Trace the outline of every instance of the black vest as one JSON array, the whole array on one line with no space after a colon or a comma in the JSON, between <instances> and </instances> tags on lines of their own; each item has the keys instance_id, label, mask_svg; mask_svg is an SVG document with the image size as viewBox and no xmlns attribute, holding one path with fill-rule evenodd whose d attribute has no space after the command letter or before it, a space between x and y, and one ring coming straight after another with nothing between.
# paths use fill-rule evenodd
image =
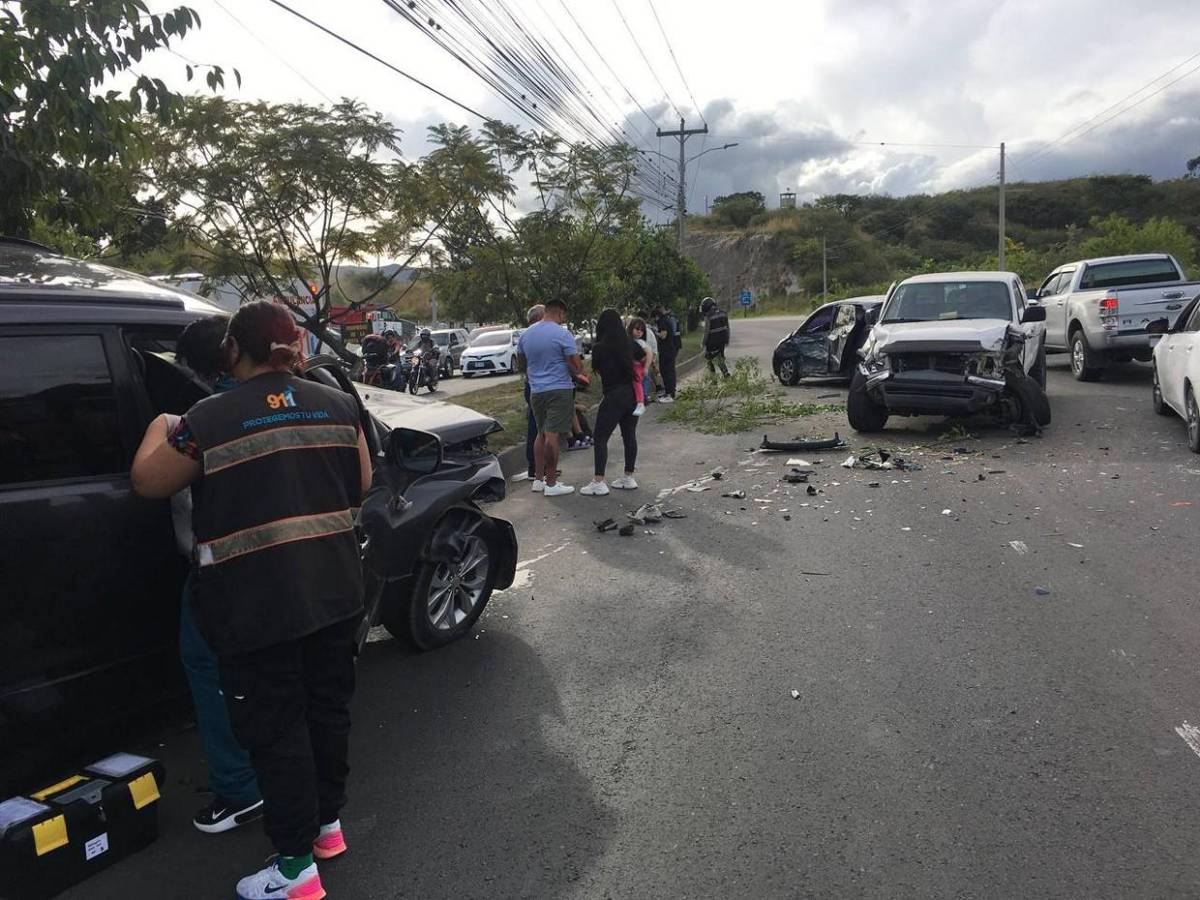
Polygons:
<instances>
[{"instance_id":1,"label":"black vest","mask_svg":"<svg viewBox=\"0 0 1200 900\"><path fill-rule=\"evenodd\" d=\"M202 631L218 655L243 652L297 639L362 612L362 577L353 517L361 495L357 407L352 397L342 392L283 373L261 375L229 391L200 401L185 415L202 455L203 477L193 485L193 526L196 542L192 608Z\"/></svg>"}]
</instances>

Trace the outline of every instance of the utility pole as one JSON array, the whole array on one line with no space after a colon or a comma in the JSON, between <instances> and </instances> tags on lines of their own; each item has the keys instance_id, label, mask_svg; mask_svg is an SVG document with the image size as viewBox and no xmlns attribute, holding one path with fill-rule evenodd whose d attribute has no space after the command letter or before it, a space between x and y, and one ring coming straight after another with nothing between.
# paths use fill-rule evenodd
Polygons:
<instances>
[{"instance_id":1,"label":"utility pole","mask_svg":"<svg viewBox=\"0 0 1200 900\"><path fill-rule=\"evenodd\" d=\"M827 282L827 249L826 236L822 232L822 276L823 282L822 301L824 302L827 298L828 291Z\"/></svg>"},{"instance_id":2,"label":"utility pole","mask_svg":"<svg viewBox=\"0 0 1200 900\"><path fill-rule=\"evenodd\" d=\"M1005 192L1006 180L1005 157L1005 142L1000 143L999 192L998 219L998 237L999 241L998 254L998 271L1006 271L1006 209Z\"/></svg>"},{"instance_id":3,"label":"utility pole","mask_svg":"<svg viewBox=\"0 0 1200 900\"><path fill-rule=\"evenodd\" d=\"M686 129L685 121L681 116L679 129L670 131L657 130L657 137L678 137L679 143L678 183L676 208L677 218L677 239L680 252L682 252L685 230L686 208L685 182L686 178L686 170L685 147L687 138L692 135L709 133L707 125L700 129Z\"/></svg>"}]
</instances>

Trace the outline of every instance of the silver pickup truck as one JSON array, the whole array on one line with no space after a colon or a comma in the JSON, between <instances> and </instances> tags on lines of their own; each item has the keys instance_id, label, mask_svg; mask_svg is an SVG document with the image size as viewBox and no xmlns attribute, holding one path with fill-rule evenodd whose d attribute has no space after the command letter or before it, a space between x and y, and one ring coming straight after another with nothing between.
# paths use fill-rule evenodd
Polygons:
<instances>
[{"instance_id":1,"label":"silver pickup truck","mask_svg":"<svg viewBox=\"0 0 1200 900\"><path fill-rule=\"evenodd\" d=\"M1064 264L1049 275L1036 293L1037 300L1046 308L1046 347L1048 351L1070 352L1072 373L1078 381L1097 380L1109 362L1150 361L1152 349L1146 325L1157 319L1166 318L1171 324L1192 298L1200 292L1200 282L1186 280L1181 266L1171 255L1158 253L1099 258Z\"/></svg>"}]
</instances>

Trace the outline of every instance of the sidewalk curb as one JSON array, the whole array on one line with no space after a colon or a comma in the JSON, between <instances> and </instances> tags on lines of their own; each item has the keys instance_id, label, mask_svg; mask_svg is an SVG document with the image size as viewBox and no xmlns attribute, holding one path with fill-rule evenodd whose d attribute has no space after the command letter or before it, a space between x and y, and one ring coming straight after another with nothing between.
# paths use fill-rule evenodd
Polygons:
<instances>
[{"instance_id":1,"label":"sidewalk curb","mask_svg":"<svg viewBox=\"0 0 1200 900\"><path fill-rule=\"evenodd\" d=\"M526 466L525 448L524 441L502 451L498 455L502 471L506 479L524 470ZM703 353L702 351L677 364L676 368L677 380L681 381L703 365ZM598 402L589 407L589 413L594 413Z\"/></svg>"}]
</instances>

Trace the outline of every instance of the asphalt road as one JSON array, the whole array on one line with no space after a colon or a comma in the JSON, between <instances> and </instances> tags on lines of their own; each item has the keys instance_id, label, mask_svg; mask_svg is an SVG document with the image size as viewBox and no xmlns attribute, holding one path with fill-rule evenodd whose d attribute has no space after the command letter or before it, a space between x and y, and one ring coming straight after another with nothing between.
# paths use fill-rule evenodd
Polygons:
<instances>
[{"instance_id":1,"label":"asphalt road","mask_svg":"<svg viewBox=\"0 0 1200 900\"><path fill-rule=\"evenodd\" d=\"M899 422L879 443L924 466L914 473L841 469L845 452L814 456L816 496L779 481L786 459L748 453L762 434L710 438L656 421L663 408L651 408L641 425L640 491L603 498L544 498L519 487L494 511L515 521L522 545L517 585L494 598L474 638L433 654L407 656L391 640L369 644L359 671L350 804L342 817L352 852L321 870L331 898L946 897L1193 897L1200 893L1200 759L1177 730L1200 722L1197 530L1200 513L1200 460L1185 449L1182 423L1152 414L1147 368L1130 365L1100 384L1076 384L1060 358L1051 358L1052 426L1026 442L974 421L957 437L936 419ZM169 765L160 842L73 893L74 897L231 896L235 878L259 866L269 847L254 829L206 838L187 825L203 775L194 733L183 731L148 747ZM677 491L668 500L688 515L623 538L591 526L719 467L728 472L706 492ZM767 353L788 322L735 319L732 355ZM772 435L844 433L857 446L840 413L772 427ZM572 452L565 460L566 481L583 483L591 455ZM821 384L788 390L810 400L843 390ZM722 498L722 489L745 489L746 500Z\"/></svg>"}]
</instances>

